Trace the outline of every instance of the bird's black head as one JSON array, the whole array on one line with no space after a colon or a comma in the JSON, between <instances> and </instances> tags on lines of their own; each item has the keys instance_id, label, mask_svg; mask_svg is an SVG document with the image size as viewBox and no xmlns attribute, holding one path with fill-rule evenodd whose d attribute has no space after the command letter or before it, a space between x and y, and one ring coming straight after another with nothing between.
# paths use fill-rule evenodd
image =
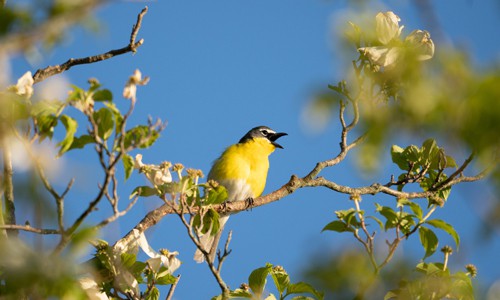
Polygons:
<instances>
[{"instance_id":1,"label":"bird's black head","mask_svg":"<svg viewBox=\"0 0 500 300\"><path fill-rule=\"evenodd\" d=\"M287 135L287 133L281 132L278 133L266 126L260 126L253 128L248 132L240 139L239 143L243 143L251 139L256 138L265 138L269 140L275 147L284 149L283 148L280 144L276 143L276 140L281 137Z\"/></svg>"}]
</instances>

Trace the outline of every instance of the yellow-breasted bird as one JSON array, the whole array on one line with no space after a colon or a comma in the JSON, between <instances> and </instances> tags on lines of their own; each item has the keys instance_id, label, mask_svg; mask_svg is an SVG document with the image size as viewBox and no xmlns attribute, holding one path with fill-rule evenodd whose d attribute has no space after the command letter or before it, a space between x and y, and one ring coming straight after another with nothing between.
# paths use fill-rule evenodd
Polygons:
<instances>
[{"instance_id":1,"label":"yellow-breasted bird","mask_svg":"<svg viewBox=\"0 0 500 300\"><path fill-rule=\"evenodd\" d=\"M228 195L227 202L242 200L253 199L261 195L265 187L269 166L269 155L277 148L284 148L275 141L288 133L280 132L278 133L266 126L259 126L252 129L241 138L238 143L230 146L223 152L219 158L215 160L208 176L208 180L214 180L225 187ZM224 215L219 219L220 227L220 231L216 234L212 236L208 233L200 237L200 242L209 253L212 262L214 261L217 250L218 243L224 226L230 215ZM203 262L205 259L201 251L197 250L194 257L197 262Z\"/></svg>"}]
</instances>

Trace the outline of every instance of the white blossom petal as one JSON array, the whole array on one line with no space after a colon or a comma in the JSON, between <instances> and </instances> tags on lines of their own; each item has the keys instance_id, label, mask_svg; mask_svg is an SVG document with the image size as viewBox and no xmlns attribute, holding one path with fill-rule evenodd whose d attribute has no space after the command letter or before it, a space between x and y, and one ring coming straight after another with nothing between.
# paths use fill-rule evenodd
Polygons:
<instances>
[{"instance_id":1,"label":"white blossom petal","mask_svg":"<svg viewBox=\"0 0 500 300\"><path fill-rule=\"evenodd\" d=\"M127 99L132 99L136 97L136 93L137 89L136 85L132 83L127 83L123 91L123 97Z\"/></svg>"},{"instance_id":2,"label":"white blossom petal","mask_svg":"<svg viewBox=\"0 0 500 300\"><path fill-rule=\"evenodd\" d=\"M384 13L380 11L376 16L376 30L377 36L379 40L382 44L386 45L392 41L393 39L397 39L401 33L404 26L399 27L400 18L395 14L391 11L389 11Z\"/></svg>"},{"instance_id":3,"label":"white blossom petal","mask_svg":"<svg viewBox=\"0 0 500 300\"><path fill-rule=\"evenodd\" d=\"M18 79L16 86L16 93L19 95L25 95L28 99L32 96L34 89L33 91L33 86L34 82L31 71L27 71L23 76Z\"/></svg>"},{"instance_id":4,"label":"white blossom petal","mask_svg":"<svg viewBox=\"0 0 500 300\"><path fill-rule=\"evenodd\" d=\"M105 293L100 291L100 289L95 280L92 279L88 277L85 277L78 280L82 288L85 292L89 300L109 300L109 299Z\"/></svg>"},{"instance_id":5,"label":"white blossom petal","mask_svg":"<svg viewBox=\"0 0 500 300\"><path fill-rule=\"evenodd\" d=\"M431 59L434 55L435 47L433 42L428 31L422 30L415 30L406 37L405 42L409 47L411 47L417 51L417 60L426 60Z\"/></svg>"},{"instance_id":6,"label":"white blossom petal","mask_svg":"<svg viewBox=\"0 0 500 300\"><path fill-rule=\"evenodd\" d=\"M378 47L368 47L360 48L357 50L367 57L373 64L386 68L394 66L396 62L397 62L401 55L401 47L386 47L380 46Z\"/></svg>"},{"instance_id":7,"label":"white blossom petal","mask_svg":"<svg viewBox=\"0 0 500 300\"><path fill-rule=\"evenodd\" d=\"M134 236L137 236L137 242L139 246L148 256L152 258L158 257L161 255L153 249L149 244L143 232L139 233L139 230L135 229L133 229L133 232Z\"/></svg>"},{"instance_id":8,"label":"white blossom petal","mask_svg":"<svg viewBox=\"0 0 500 300\"><path fill-rule=\"evenodd\" d=\"M123 93L123 97L127 99L130 99L134 100L136 99L137 85L146 85L149 81L149 77L146 77L142 78L142 74L137 68L129 78L124 88Z\"/></svg>"},{"instance_id":9,"label":"white blossom petal","mask_svg":"<svg viewBox=\"0 0 500 300\"><path fill-rule=\"evenodd\" d=\"M152 258L151 258L147 260L147 262L152 270L156 273L158 273L162 264L162 260L160 256Z\"/></svg>"},{"instance_id":10,"label":"white blossom petal","mask_svg":"<svg viewBox=\"0 0 500 300\"><path fill-rule=\"evenodd\" d=\"M135 156L134 165L134 169L139 169L144 166L143 162L142 161L142 156L143 158L142 154L138 154Z\"/></svg>"}]
</instances>

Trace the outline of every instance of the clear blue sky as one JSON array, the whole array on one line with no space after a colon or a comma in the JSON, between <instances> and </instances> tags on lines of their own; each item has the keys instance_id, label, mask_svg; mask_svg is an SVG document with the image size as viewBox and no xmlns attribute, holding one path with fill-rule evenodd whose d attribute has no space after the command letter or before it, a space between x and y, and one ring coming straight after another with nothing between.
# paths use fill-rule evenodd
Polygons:
<instances>
[{"instance_id":1,"label":"clear blue sky","mask_svg":"<svg viewBox=\"0 0 500 300\"><path fill-rule=\"evenodd\" d=\"M19 58L13 63L13 77L19 77L25 71L63 62L70 57L82 57L124 46L128 41L131 28L139 11L146 5L150 7L138 36L146 41L135 55L126 55L96 64L76 67L64 74L73 83L84 87L88 78L95 77L114 92L116 101L123 107L127 103L119 98L125 81L136 67L152 79L148 85L139 89L137 106L132 122L144 122L149 115L167 120L168 126L154 147L143 152L145 163L157 163L166 160L201 169L207 174L212 162L226 146L236 142L249 129L260 124L290 133L280 141L285 150L278 149L272 156L266 193L279 188L293 173L303 177L318 161L333 157L338 152L339 126L335 121L322 134L309 134L301 123L301 112L314 92L342 79L342 62L349 60L336 47L333 26L346 11L346 1L299 0L295 1L191 1L115 2L99 9L97 16L103 27L98 34L75 28L64 44L48 54L43 61L31 66ZM275 203L233 216L225 229L233 229L232 253L224 265L223 276L233 289L246 280L251 271L267 262L284 266L296 281L308 257L319 251L336 251L353 238L320 232L324 225L334 218L333 212L351 205L348 197L320 189L304 189ZM492 34L500 27L500 6L496 0L448 0L433 1L445 40L455 46L470 50L474 62L479 66L485 66L500 59L500 39ZM500 277L498 253L500 246L497 232L492 241L482 245L477 235L480 224L476 193L491 197L481 184L470 184L452 193L449 204L438 215L455 226L462 237L462 249L451 258L459 267L471 262L478 266L480 279L490 283ZM147 233L153 247L179 251L183 264L179 270L183 277L176 291L176 299L207 299L220 291L206 266L193 263L194 246L188 241L177 217L169 216ZM101 176L88 161L95 159L91 151L71 153L65 161L68 165L76 163L77 167L68 169L64 177L77 176L77 182L67 206L75 215L91 189L96 186L95 178ZM382 177L361 176L352 158L338 166L324 173L330 180L355 186L388 180L388 173L374 174ZM161 204L157 199L142 199L133 212L120 221L107 227L103 237L112 242L130 230L147 211ZM374 6L374 10L392 10L401 17L407 34L414 29L429 29L418 16L411 1L388 1ZM129 181L121 186L121 197L125 202L133 188L146 182L135 172ZM404 244L398 255L411 255L416 261L424 254L417 241ZM366 198L363 204L367 210L374 210L374 198ZM452 243L447 236L441 235L443 243ZM435 41L438 49L443 41ZM421 140L415 139L413 143L420 144Z\"/></svg>"}]
</instances>

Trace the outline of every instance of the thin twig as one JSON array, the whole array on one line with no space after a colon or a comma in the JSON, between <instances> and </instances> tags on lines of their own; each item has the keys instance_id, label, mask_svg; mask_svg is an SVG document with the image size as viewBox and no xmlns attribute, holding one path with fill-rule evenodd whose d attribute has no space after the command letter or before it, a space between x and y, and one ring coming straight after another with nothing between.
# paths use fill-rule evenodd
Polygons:
<instances>
[{"instance_id":1,"label":"thin twig","mask_svg":"<svg viewBox=\"0 0 500 300\"><path fill-rule=\"evenodd\" d=\"M38 228L32 227L28 225L23 225L12 224L8 225L0 225L0 229L16 230L20 230L34 233L46 235L57 234L61 234L61 231L56 229L48 229Z\"/></svg>"},{"instance_id":2,"label":"thin twig","mask_svg":"<svg viewBox=\"0 0 500 300\"><path fill-rule=\"evenodd\" d=\"M122 48L108 51L108 52L97 55L80 58L71 58L62 64L53 66L49 66L43 69L37 70L33 76L34 84L44 80L49 77L63 72L68 70L73 66L85 64L89 64L109 59L110 58L130 52L135 53L137 48L141 46L145 42L142 38L139 41L135 42L136 37L141 25L143 16L147 13L147 5L138 15L136 24L134 26L131 34L130 43L126 46Z\"/></svg>"},{"instance_id":3,"label":"thin twig","mask_svg":"<svg viewBox=\"0 0 500 300\"><path fill-rule=\"evenodd\" d=\"M229 289L227 285L222 278L219 269L215 267L215 263L211 256L209 252L205 250L202 244L200 243L199 238L195 231L192 217L189 223L182 212L187 208L185 207L190 207L182 196L180 199L181 202L180 205L183 208L179 210L172 203L171 206L178 215L186 229L189 236L192 241L196 246L202 253L204 257L208 267L212 274L215 278L221 289L223 295L227 295L222 298L226 299L229 293ZM210 232L205 233L210 235Z\"/></svg>"},{"instance_id":4,"label":"thin twig","mask_svg":"<svg viewBox=\"0 0 500 300\"><path fill-rule=\"evenodd\" d=\"M138 201L139 197L137 194L134 198L127 206L124 210L115 212L113 215L105 219L95 226L98 228L101 228L123 216L127 213L133 208L137 201Z\"/></svg>"},{"instance_id":5,"label":"thin twig","mask_svg":"<svg viewBox=\"0 0 500 300\"><path fill-rule=\"evenodd\" d=\"M175 291L177 285L181 277L180 273L176 278L175 282L172 284L167 295L166 300L171 300Z\"/></svg>"},{"instance_id":6,"label":"thin twig","mask_svg":"<svg viewBox=\"0 0 500 300\"><path fill-rule=\"evenodd\" d=\"M228 257L232 250L230 248L229 250L229 245L232 238L232 231L229 231L227 239L225 244L223 253L221 255L219 250L218 256L218 260L219 262L217 267L217 271L220 272L221 272L222 267L223 263L227 257Z\"/></svg>"}]
</instances>

